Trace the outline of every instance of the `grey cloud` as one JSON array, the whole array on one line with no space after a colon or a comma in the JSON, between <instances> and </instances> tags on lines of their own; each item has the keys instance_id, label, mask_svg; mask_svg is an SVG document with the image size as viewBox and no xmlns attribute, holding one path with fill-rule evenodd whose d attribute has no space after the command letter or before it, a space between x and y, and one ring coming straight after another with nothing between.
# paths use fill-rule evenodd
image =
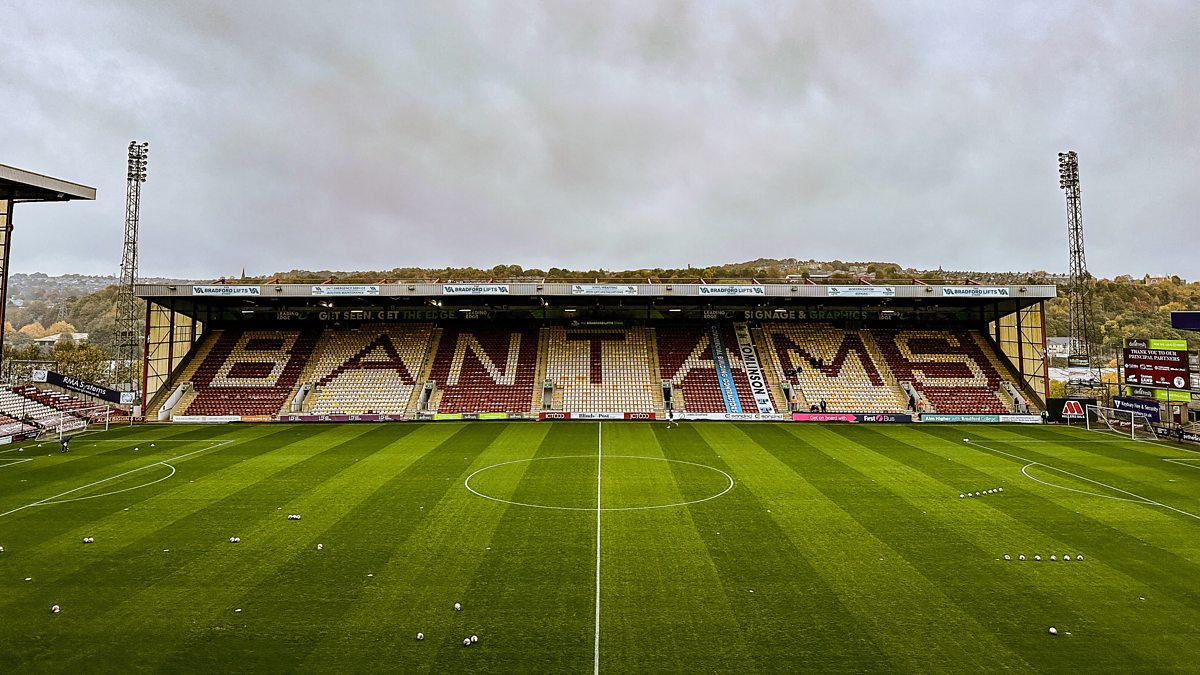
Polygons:
<instances>
[{"instance_id":1,"label":"grey cloud","mask_svg":"<svg viewBox=\"0 0 1200 675\"><path fill-rule=\"evenodd\" d=\"M0 139L0 161L98 186L97 203L20 207L12 264L17 271L116 271L122 229L124 145L131 137L151 141L151 165L143 209L143 272L209 278L238 271L494 264L620 268L718 263L767 256L889 260L924 267L1061 270L1066 267L1064 208L1056 183L1055 153L1068 147L1080 151L1089 265L1101 275L1166 271L1197 279L1195 186L1200 178L1200 9L1193 3L691 2L157 3L27 3L13 6L0 77L13 86ZM1154 232L1166 246L1129 245L1136 232Z\"/></svg>"}]
</instances>

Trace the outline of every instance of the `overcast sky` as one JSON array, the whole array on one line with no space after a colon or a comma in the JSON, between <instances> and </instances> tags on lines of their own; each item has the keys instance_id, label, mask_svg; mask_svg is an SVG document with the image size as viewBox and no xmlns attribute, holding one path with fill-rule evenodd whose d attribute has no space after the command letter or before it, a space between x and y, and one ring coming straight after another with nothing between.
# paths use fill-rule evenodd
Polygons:
<instances>
[{"instance_id":1,"label":"overcast sky","mask_svg":"<svg viewBox=\"0 0 1200 675\"><path fill-rule=\"evenodd\" d=\"M1056 153L1069 148L1079 152L1088 265L1099 276L1164 272L1200 279L1200 3L1193 0L1047 2L918 0L763 2L552 1L548 2L159 2L20 0L5 3L0 58L0 162L94 186L97 202L18 206L11 264L13 272L115 273L120 265L127 141L150 141L149 179L143 188L141 274L200 278L304 269L376 269L447 265L603 268L698 266L768 257L891 261L922 268L1066 271L1065 199L1057 184Z\"/></svg>"}]
</instances>

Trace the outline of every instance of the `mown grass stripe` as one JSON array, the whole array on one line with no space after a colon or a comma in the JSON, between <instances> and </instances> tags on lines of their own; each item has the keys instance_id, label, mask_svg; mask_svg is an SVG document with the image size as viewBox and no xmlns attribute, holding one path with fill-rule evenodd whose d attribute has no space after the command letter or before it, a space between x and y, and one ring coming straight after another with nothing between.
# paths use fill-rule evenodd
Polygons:
<instances>
[{"instance_id":1,"label":"mown grass stripe","mask_svg":"<svg viewBox=\"0 0 1200 675\"><path fill-rule=\"evenodd\" d=\"M321 553L310 549L307 541L297 541L294 555L259 569L249 584L237 584L227 603L245 608L243 616L234 618L225 607L223 616L215 617L215 626L245 624L246 630L218 631L195 637L161 664L168 670L189 668L213 669L232 658L249 672L294 670L321 641L338 634L340 620L370 585L384 581L380 571L387 560L417 528L429 512L405 508L410 503L435 503L454 483L441 479L441 474L457 475L464 465L463 456L471 457L482 451L501 430L496 427L464 425L354 506L320 536L330 547ZM418 429L419 425L381 425L363 442L349 446L345 466L374 453ZM257 632L270 630L281 637L268 648L254 637Z\"/></svg>"},{"instance_id":2,"label":"mown grass stripe","mask_svg":"<svg viewBox=\"0 0 1200 675\"><path fill-rule=\"evenodd\" d=\"M434 672L592 672L595 511L563 511L504 505L480 498L463 490L458 494L467 510L490 518L499 513L488 538L492 551L474 550L464 555L463 567L452 572L442 571L427 580L436 587L461 584L466 607L461 615L445 615L450 623L438 622L439 641L419 651L416 667ZM532 457L581 456L579 460L550 460L530 462L512 497L517 501L568 499L577 487L590 496L594 506L596 424L574 422L551 425ZM450 625L468 635L476 629L487 644L483 650L464 650L455 639L442 639L440 630L451 630Z\"/></svg>"},{"instance_id":3,"label":"mown grass stripe","mask_svg":"<svg viewBox=\"0 0 1200 675\"><path fill-rule=\"evenodd\" d=\"M720 578L687 508L605 511L603 515L604 543L602 566L601 671L606 672L651 672L669 668L666 664L703 663L709 672L740 672L753 662L753 650L729 603ZM605 424L604 504L610 506L687 502L670 462L626 457L666 457L651 425ZM690 483L699 477L700 490L725 487L721 474L714 477L689 465L680 465ZM666 639L647 640L645 636L670 636Z\"/></svg>"},{"instance_id":4,"label":"mown grass stripe","mask_svg":"<svg viewBox=\"0 0 1200 675\"><path fill-rule=\"evenodd\" d=\"M956 602L964 613L974 610L976 621L1009 649L1040 668L1066 669L1086 655L1106 669L1142 669L1160 666L1153 656L1126 647L1117 633L1105 636L1113 649L1098 655L1090 641L1065 642L1049 649L1043 636L1047 625L1089 626L1092 622L1082 609L1060 596L1046 593L1042 587L1026 584L1013 565L995 565L992 553L981 548L935 516L931 516L885 485L874 483L853 465L865 460L851 446L824 447L792 434L796 442L815 451L805 455L805 472L824 476L813 485L894 550L927 579L940 579L941 591ZM844 437L863 438L885 432L864 428L832 428L831 433ZM891 435L885 451L888 458L893 457L904 444ZM771 449L781 459L789 456L773 443ZM990 667L1015 667L1000 660Z\"/></svg>"},{"instance_id":5,"label":"mown grass stripe","mask_svg":"<svg viewBox=\"0 0 1200 675\"><path fill-rule=\"evenodd\" d=\"M697 532L721 578L726 595L749 644L753 645L754 669L764 671L800 669L811 670L887 670L892 663L805 556L790 541L753 492L736 488L720 499L688 506ZM701 463L730 471L729 465L714 451L692 424L675 429L655 431L666 457ZM692 489L679 487L686 497Z\"/></svg>"}]
</instances>

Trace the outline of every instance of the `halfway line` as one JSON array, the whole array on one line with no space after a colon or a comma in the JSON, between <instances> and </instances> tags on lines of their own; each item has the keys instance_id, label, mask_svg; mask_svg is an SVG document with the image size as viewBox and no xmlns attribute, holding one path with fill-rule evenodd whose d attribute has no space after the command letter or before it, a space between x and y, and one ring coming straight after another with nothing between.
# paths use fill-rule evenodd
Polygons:
<instances>
[{"instance_id":1,"label":"halfway line","mask_svg":"<svg viewBox=\"0 0 1200 675\"><path fill-rule=\"evenodd\" d=\"M595 572L596 576L595 619L594 664L594 674L598 675L600 671L600 602L601 558L601 481L602 459L602 422L598 422L597 486L596 537L596 565Z\"/></svg>"}]
</instances>

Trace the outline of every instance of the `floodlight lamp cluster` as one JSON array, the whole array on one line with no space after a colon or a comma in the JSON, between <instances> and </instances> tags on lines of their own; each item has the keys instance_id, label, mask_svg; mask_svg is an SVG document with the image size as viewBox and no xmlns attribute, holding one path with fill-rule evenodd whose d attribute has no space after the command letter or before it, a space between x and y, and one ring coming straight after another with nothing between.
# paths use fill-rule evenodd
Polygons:
<instances>
[{"instance_id":1,"label":"floodlight lamp cluster","mask_svg":"<svg viewBox=\"0 0 1200 675\"><path fill-rule=\"evenodd\" d=\"M1060 188L1064 190L1071 189L1078 186L1079 182L1078 161L1078 156L1076 152L1072 151L1058 153L1060 181Z\"/></svg>"},{"instance_id":2,"label":"floodlight lamp cluster","mask_svg":"<svg viewBox=\"0 0 1200 675\"><path fill-rule=\"evenodd\" d=\"M131 141L128 147L128 159L127 166L128 172L127 176L129 180L136 180L139 182L145 182L147 174L148 151L149 143L145 142L139 143L135 141Z\"/></svg>"}]
</instances>

